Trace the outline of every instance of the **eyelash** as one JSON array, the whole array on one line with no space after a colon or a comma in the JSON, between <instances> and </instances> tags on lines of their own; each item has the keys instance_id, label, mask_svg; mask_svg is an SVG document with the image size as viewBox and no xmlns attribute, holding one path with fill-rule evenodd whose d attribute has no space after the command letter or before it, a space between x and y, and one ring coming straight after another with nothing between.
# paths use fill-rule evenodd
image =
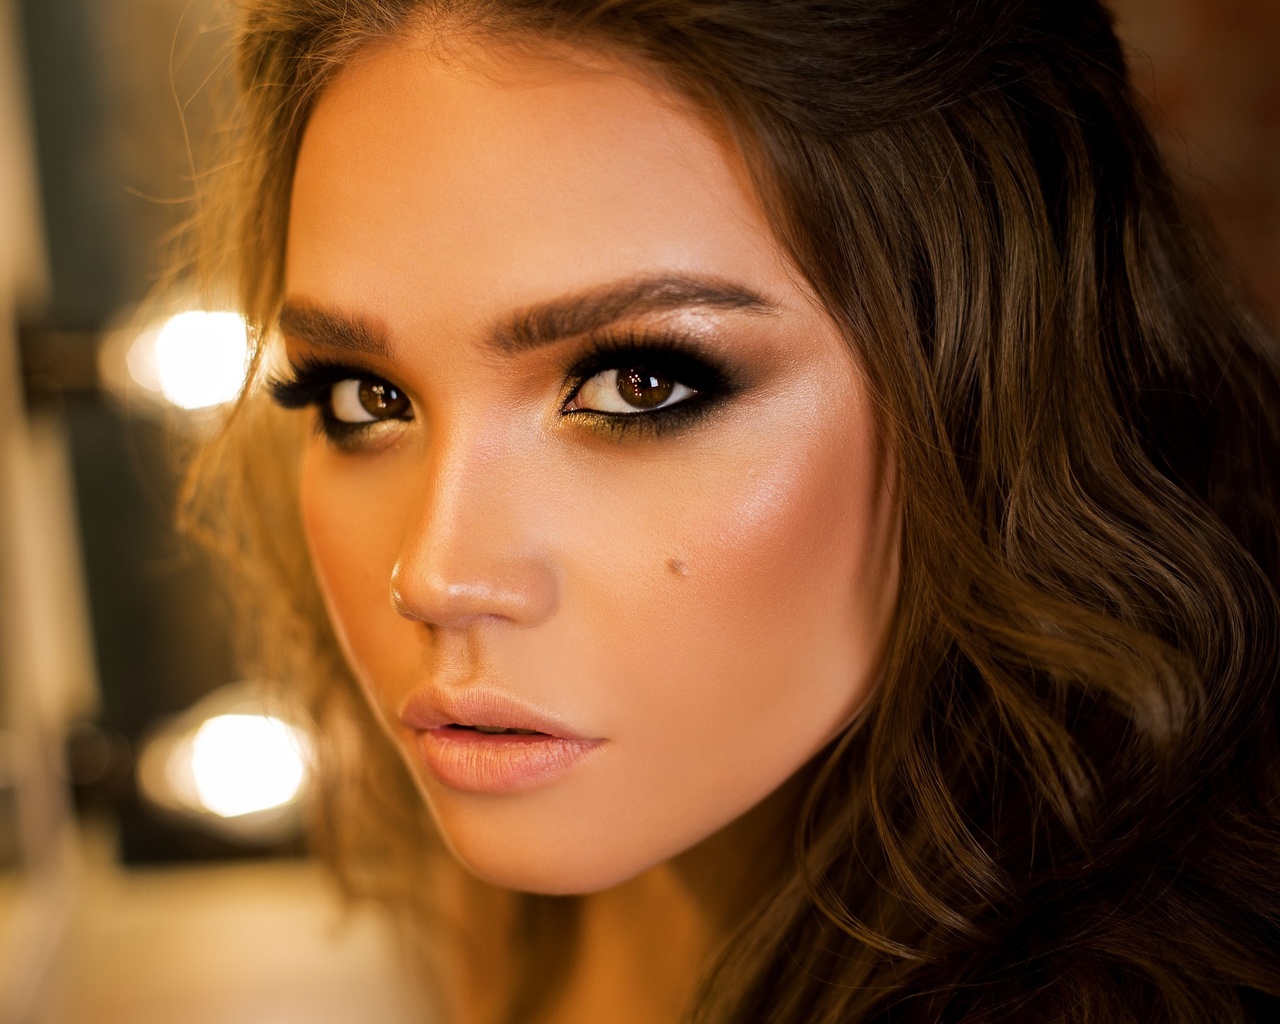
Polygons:
<instances>
[{"instance_id":1,"label":"eyelash","mask_svg":"<svg viewBox=\"0 0 1280 1024\"><path fill-rule=\"evenodd\" d=\"M340 448L354 448L371 427L379 426L379 422L353 423L337 419L332 412L330 397L333 387L344 380L356 379L371 382L389 384L385 379L356 365L304 357L290 364L290 376L273 378L267 383L268 392L276 403L285 409L296 410L312 407L317 408L316 428L329 442Z\"/></svg>"},{"instance_id":2,"label":"eyelash","mask_svg":"<svg viewBox=\"0 0 1280 1024\"><path fill-rule=\"evenodd\" d=\"M681 337L661 334L651 335L629 334L591 337L591 348L568 372L561 402L562 415L590 421L594 428L619 438L644 433L655 435L691 424L735 393L739 387L729 372ZM391 382L359 366L305 357L290 365L290 376L270 379L267 389L276 403L287 409L317 408L317 429L332 443L341 448L353 448L379 422L349 423L334 417L329 401L333 386L345 380L355 379L397 387ZM693 389L695 394L670 406L637 413L613 413L587 409L566 410L583 386L599 372L639 365L670 377Z\"/></svg>"},{"instance_id":3,"label":"eyelash","mask_svg":"<svg viewBox=\"0 0 1280 1024\"><path fill-rule=\"evenodd\" d=\"M693 389L695 394L670 406L634 413L612 413L586 409L564 411L564 415L589 420L598 428L617 436L630 435L641 432L659 434L691 424L737 392L738 385L729 371L700 352L698 348L679 336L660 334L629 334L591 337L591 350L569 370L561 406L562 410L576 397L585 383L602 371L640 366L673 379Z\"/></svg>"}]
</instances>

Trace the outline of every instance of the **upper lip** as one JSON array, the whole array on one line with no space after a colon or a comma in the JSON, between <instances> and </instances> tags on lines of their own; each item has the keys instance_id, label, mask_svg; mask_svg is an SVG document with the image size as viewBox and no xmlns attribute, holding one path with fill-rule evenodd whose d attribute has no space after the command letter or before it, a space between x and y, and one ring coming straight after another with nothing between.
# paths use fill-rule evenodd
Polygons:
<instances>
[{"instance_id":1,"label":"upper lip","mask_svg":"<svg viewBox=\"0 0 1280 1024\"><path fill-rule=\"evenodd\" d=\"M401 722L412 729L423 731L454 725L530 730L558 739L575 740L588 739L557 717L500 691L481 687L470 687L456 691L448 691L426 685L410 694L400 713Z\"/></svg>"}]
</instances>

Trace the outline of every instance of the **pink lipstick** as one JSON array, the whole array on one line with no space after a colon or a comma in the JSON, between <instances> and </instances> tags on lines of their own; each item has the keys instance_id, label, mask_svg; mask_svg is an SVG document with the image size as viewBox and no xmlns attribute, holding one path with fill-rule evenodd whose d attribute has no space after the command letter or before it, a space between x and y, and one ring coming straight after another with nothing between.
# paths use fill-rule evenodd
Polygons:
<instances>
[{"instance_id":1,"label":"pink lipstick","mask_svg":"<svg viewBox=\"0 0 1280 1024\"><path fill-rule=\"evenodd\" d=\"M411 695L401 712L401 723L414 730L417 749L431 774L446 787L465 792L496 794L522 793L546 785L568 773L604 741L584 736L554 716L494 690L468 689L453 694L426 686Z\"/></svg>"}]
</instances>

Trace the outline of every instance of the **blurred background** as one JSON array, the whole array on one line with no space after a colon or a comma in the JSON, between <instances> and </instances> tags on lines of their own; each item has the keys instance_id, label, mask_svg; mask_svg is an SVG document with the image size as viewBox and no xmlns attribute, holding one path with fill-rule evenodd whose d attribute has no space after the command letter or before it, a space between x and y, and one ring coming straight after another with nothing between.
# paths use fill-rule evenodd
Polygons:
<instances>
[{"instance_id":1,"label":"blurred background","mask_svg":"<svg viewBox=\"0 0 1280 1024\"><path fill-rule=\"evenodd\" d=\"M213 0L0 0L0 1024L147 1024L159 1022L396 1022L415 1018L381 922L369 914L342 914L306 854L298 827L307 792L307 752L286 717L265 706L235 670L227 607L204 557L171 529L181 463L244 372L244 325L224 311L144 303L168 260L212 150L228 42L223 5ZM1273 324L1280 322L1280 2L1276 0L1116 0L1114 8L1160 140L1178 173L1206 209L1235 274Z\"/></svg>"}]
</instances>

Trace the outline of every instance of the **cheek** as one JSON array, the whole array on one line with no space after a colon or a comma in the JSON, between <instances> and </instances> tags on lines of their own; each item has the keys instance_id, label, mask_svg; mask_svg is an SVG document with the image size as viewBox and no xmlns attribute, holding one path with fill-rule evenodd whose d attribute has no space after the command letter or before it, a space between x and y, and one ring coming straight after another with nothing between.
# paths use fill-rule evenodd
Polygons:
<instances>
[{"instance_id":1,"label":"cheek","mask_svg":"<svg viewBox=\"0 0 1280 1024\"><path fill-rule=\"evenodd\" d=\"M782 701L788 688L776 684L790 678L801 688L809 678L818 686L828 675L844 680L845 703L856 702L855 681L870 671L896 587L893 515L882 458L869 425L839 423L815 424L776 443L764 438L717 464L701 465L684 486L651 489L656 499L614 519L616 542L599 563L615 569L597 577L600 592L593 604L611 619L609 628L594 631L606 638L629 634L637 651L652 651L671 678L687 678L696 672L703 692L719 690L731 705L751 682L762 686L761 699Z\"/></svg>"},{"instance_id":2,"label":"cheek","mask_svg":"<svg viewBox=\"0 0 1280 1024\"><path fill-rule=\"evenodd\" d=\"M317 442L304 455L300 484L301 515L313 568L336 635L348 661L364 688L374 696L384 683L405 674L397 661L415 655L418 641L410 624L395 614L390 599L390 578L404 524L404 503L394 489L394 478L372 464L335 455ZM367 500L369 494L378 494L378 501ZM391 696L376 702L385 706Z\"/></svg>"},{"instance_id":3,"label":"cheek","mask_svg":"<svg viewBox=\"0 0 1280 1024\"><path fill-rule=\"evenodd\" d=\"M639 503L613 509L608 538L599 538L590 586L584 596L585 626L575 645L602 683L597 712L605 731L636 752L624 799L636 820L662 821L676 847L731 819L763 798L819 751L862 706L874 686L883 639L894 607L897 585L896 516L871 426L840 423L777 443L750 444L742 457L698 466L696 481ZM869 439L851 446L850 437Z\"/></svg>"}]
</instances>

